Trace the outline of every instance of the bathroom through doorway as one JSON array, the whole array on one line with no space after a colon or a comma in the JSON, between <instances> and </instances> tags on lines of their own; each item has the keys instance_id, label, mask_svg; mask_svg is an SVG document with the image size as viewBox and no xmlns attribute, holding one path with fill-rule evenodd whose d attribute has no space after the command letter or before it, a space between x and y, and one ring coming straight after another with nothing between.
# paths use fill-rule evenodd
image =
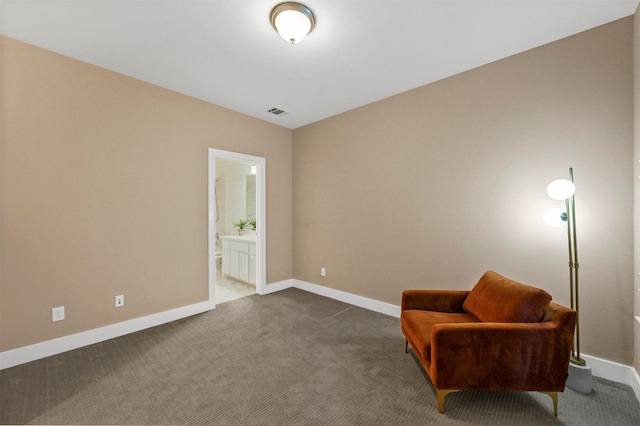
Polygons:
<instances>
[{"instance_id":1,"label":"bathroom through doorway","mask_svg":"<svg viewBox=\"0 0 640 426\"><path fill-rule=\"evenodd\" d=\"M238 153L209 149L209 300L214 305L257 293L263 295L266 284L265 238L265 159Z\"/></svg>"}]
</instances>

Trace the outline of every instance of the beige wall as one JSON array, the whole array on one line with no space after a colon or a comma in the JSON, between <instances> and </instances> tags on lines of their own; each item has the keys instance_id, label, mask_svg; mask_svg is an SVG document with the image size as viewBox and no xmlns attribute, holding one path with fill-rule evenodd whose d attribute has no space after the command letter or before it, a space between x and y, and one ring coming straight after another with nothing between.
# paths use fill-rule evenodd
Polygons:
<instances>
[{"instance_id":1,"label":"beige wall","mask_svg":"<svg viewBox=\"0 0 640 426\"><path fill-rule=\"evenodd\" d=\"M634 181L635 189L634 193L635 203L634 215L635 241L635 272L634 276L635 284L634 298L635 302L635 315L640 319L640 5L634 16L633 56L634 58L634 155L635 159L634 164L635 169L634 176ZM634 365L637 372L640 372L640 322L634 321L635 360Z\"/></svg>"},{"instance_id":2,"label":"beige wall","mask_svg":"<svg viewBox=\"0 0 640 426\"><path fill-rule=\"evenodd\" d=\"M518 280L545 288L559 303L569 304L566 231L547 227L540 218L545 210L563 205L548 198L545 187L554 178L568 178L568 167L573 167L578 188L576 195L580 273L583 353L627 364L633 363L633 270L632 191L633 114L632 19L628 18L295 130L293 155L294 278L398 305L402 290L412 288L471 288L484 271L491 269ZM320 267L326 267L327 277L320 277Z\"/></svg>"},{"instance_id":3,"label":"beige wall","mask_svg":"<svg viewBox=\"0 0 640 426\"><path fill-rule=\"evenodd\" d=\"M271 283L292 278L292 131L3 37L2 66L2 186L0 351L6 350L206 300L208 296L207 229L208 147L266 157L267 199L267 283ZM51 323L51 307L65 305L67 320ZM125 307L114 309L114 295L125 294Z\"/></svg>"}]
</instances>

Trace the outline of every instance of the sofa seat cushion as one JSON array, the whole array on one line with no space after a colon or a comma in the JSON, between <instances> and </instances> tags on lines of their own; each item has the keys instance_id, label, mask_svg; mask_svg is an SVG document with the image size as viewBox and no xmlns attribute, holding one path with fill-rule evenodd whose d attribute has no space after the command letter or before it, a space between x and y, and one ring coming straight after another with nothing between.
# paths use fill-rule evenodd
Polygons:
<instances>
[{"instance_id":1,"label":"sofa seat cushion","mask_svg":"<svg viewBox=\"0 0 640 426\"><path fill-rule=\"evenodd\" d=\"M431 329L435 324L446 323L463 323L478 322L478 319L471 315L466 313L450 313L419 310L404 310L401 315L402 329L408 341L412 343L413 350L417 352L419 356L430 364L431 362Z\"/></svg>"},{"instance_id":2,"label":"sofa seat cushion","mask_svg":"<svg viewBox=\"0 0 640 426\"><path fill-rule=\"evenodd\" d=\"M506 322L527 323L540 322L551 300L551 296L545 290L522 284L504 277L492 271L488 271L480 279L468 295L463 305L464 310L468 313L473 315L483 322Z\"/></svg>"}]
</instances>

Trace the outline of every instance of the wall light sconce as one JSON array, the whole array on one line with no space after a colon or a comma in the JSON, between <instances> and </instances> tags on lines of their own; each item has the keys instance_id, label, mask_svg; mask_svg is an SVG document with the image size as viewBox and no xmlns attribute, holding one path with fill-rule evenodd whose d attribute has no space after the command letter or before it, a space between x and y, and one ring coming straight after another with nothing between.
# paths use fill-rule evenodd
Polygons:
<instances>
[{"instance_id":1,"label":"wall light sconce","mask_svg":"<svg viewBox=\"0 0 640 426\"><path fill-rule=\"evenodd\" d=\"M274 28L284 40L292 44L301 42L313 29L315 25L315 18L313 12L307 7L301 4L294 2L286 2L277 5L272 9L270 17L271 23Z\"/></svg>"},{"instance_id":2,"label":"wall light sconce","mask_svg":"<svg viewBox=\"0 0 640 426\"><path fill-rule=\"evenodd\" d=\"M569 172L570 180L560 179L552 181L547 188L547 193L553 200L565 200L565 210L554 208L549 210L544 213L543 219L546 224L553 227L567 226L568 249L569 253L570 289L571 308L576 311L577 315L573 347L571 352L569 374L567 381L567 386L572 389L584 393L591 393L593 382L590 368L581 357L580 350L580 337L579 290L578 270L579 268L577 246L575 211L575 187L572 167Z\"/></svg>"}]
</instances>

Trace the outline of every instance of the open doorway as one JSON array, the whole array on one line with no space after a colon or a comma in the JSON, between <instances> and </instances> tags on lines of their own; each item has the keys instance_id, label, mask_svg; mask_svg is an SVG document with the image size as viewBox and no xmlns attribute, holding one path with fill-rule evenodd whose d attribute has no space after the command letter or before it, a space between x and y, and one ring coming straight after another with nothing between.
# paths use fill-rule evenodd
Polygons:
<instances>
[{"instance_id":1,"label":"open doorway","mask_svg":"<svg viewBox=\"0 0 640 426\"><path fill-rule=\"evenodd\" d=\"M265 219L265 159L238 153L209 149L209 298L212 305L257 293L264 294L266 283L266 260L264 255L266 246Z\"/></svg>"}]
</instances>

